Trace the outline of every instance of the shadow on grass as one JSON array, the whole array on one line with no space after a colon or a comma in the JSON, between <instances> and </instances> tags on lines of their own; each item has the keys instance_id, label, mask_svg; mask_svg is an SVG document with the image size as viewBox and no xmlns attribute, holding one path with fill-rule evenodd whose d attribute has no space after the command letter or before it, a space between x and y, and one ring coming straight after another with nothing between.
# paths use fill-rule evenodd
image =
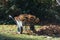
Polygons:
<instances>
[{"instance_id":1,"label":"shadow on grass","mask_svg":"<svg viewBox=\"0 0 60 40\"><path fill-rule=\"evenodd\" d=\"M60 35L37 35L40 36L46 36L47 37L48 36L54 38L60 38Z\"/></svg>"},{"instance_id":2,"label":"shadow on grass","mask_svg":"<svg viewBox=\"0 0 60 40\"><path fill-rule=\"evenodd\" d=\"M20 37L22 38L18 37L9 37L4 35L0 35L0 40L36 40L34 39L30 38L26 38Z\"/></svg>"}]
</instances>

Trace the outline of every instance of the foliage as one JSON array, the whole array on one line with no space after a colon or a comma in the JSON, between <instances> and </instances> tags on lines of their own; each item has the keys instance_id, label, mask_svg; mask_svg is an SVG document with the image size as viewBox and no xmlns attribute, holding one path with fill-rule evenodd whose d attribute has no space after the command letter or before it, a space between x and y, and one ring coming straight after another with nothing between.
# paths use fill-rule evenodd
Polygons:
<instances>
[{"instance_id":1,"label":"foliage","mask_svg":"<svg viewBox=\"0 0 60 40\"><path fill-rule=\"evenodd\" d=\"M54 20L58 20L60 19L56 19L55 15L58 15L59 17L60 10L59 12L60 8L59 6L56 6L56 0L12 0L2 1L0 0L1 4L0 2L0 19L3 20L9 20L10 21L8 17L9 13L10 14L14 17L16 15L18 15L22 13L29 13L34 15L38 17L42 20L49 20L47 21L52 20L50 21Z\"/></svg>"}]
</instances>

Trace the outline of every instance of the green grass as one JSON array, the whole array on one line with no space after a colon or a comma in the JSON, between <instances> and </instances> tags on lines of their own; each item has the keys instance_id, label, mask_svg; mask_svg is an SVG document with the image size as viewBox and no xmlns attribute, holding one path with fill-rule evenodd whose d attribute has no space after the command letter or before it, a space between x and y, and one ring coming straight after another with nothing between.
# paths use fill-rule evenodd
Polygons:
<instances>
[{"instance_id":1,"label":"green grass","mask_svg":"<svg viewBox=\"0 0 60 40\"><path fill-rule=\"evenodd\" d=\"M0 40L60 40L60 37L55 37L43 36L44 35L38 36L31 35L23 34L16 34L17 30L17 29L16 25L0 25ZM40 26L35 26L37 28Z\"/></svg>"}]
</instances>

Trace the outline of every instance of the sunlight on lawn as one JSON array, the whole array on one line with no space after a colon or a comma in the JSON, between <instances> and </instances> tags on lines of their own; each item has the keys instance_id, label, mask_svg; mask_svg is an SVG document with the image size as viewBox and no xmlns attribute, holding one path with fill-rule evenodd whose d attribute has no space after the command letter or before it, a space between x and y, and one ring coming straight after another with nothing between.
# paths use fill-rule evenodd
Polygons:
<instances>
[{"instance_id":1,"label":"sunlight on lawn","mask_svg":"<svg viewBox=\"0 0 60 40\"><path fill-rule=\"evenodd\" d=\"M16 34L17 30L17 29L16 25L0 25L0 40L60 40L60 37L56 37L58 38L54 37L44 36L39 36L35 35L37 36L32 35L22 34ZM39 26L34 26L37 28L39 28Z\"/></svg>"}]
</instances>

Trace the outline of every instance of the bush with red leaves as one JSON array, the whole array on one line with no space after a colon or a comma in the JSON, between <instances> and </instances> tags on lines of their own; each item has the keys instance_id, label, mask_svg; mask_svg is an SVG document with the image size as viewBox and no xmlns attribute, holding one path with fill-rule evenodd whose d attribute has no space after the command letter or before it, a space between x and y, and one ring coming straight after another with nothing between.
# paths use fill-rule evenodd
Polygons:
<instances>
[{"instance_id":1,"label":"bush with red leaves","mask_svg":"<svg viewBox=\"0 0 60 40\"><path fill-rule=\"evenodd\" d=\"M23 26L25 24L25 25L28 25L26 26L27 29L32 30L33 32L35 32L35 27L34 27L34 24L36 24L39 23L40 19L33 15L30 14L22 14L13 18L15 18L15 20L20 20L24 22ZM27 26L29 26L29 28L27 28ZM30 29L29 28L30 28Z\"/></svg>"},{"instance_id":2,"label":"bush with red leaves","mask_svg":"<svg viewBox=\"0 0 60 40\"><path fill-rule=\"evenodd\" d=\"M22 14L13 18L15 18L15 20L19 20L24 21L27 23L31 23L29 22L35 23L33 24L39 23L40 19L33 15L29 14Z\"/></svg>"}]
</instances>

